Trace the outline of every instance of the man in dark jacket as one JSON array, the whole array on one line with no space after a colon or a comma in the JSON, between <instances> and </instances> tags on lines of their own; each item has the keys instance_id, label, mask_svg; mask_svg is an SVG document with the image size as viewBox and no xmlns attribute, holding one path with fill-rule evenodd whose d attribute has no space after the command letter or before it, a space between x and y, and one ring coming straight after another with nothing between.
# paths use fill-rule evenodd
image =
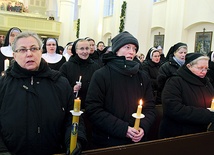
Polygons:
<instances>
[{"instance_id":1,"label":"man in dark jacket","mask_svg":"<svg viewBox=\"0 0 214 155\"><path fill-rule=\"evenodd\" d=\"M95 148L107 147L133 143L142 141L146 141L146 137L149 131L149 130L155 119L155 107L151 84L149 78L139 68L139 63L133 60L137 52L139 47L137 39L128 32L125 31L119 34L114 38L112 40L112 51L107 54L103 55L104 66L93 74L89 87L85 103L86 107L86 112L93 126L93 135L92 140ZM142 112L146 117L140 120L140 126L139 130L134 129L135 118L131 115L137 111L138 102L141 98L143 101L143 108Z\"/></svg>"},{"instance_id":2,"label":"man in dark jacket","mask_svg":"<svg viewBox=\"0 0 214 155\"><path fill-rule=\"evenodd\" d=\"M41 50L42 42L38 36L34 33L29 32L25 32L18 35L15 39L12 48L14 52L13 55L15 61L11 67L6 71L6 75L0 78L0 152L7 152L7 154L26 155L47 155L67 152L70 145L71 121L72 116L69 110L73 109L73 103L74 97L72 94L72 90L66 78L62 77L58 71L54 71L50 69L45 61L41 58L42 52ZM72 154L80 154L81 150L81 145L85 145L86 141L84 126L83 125L81 120L79 126L77 149Z\"/></svg>"}]
</instances>

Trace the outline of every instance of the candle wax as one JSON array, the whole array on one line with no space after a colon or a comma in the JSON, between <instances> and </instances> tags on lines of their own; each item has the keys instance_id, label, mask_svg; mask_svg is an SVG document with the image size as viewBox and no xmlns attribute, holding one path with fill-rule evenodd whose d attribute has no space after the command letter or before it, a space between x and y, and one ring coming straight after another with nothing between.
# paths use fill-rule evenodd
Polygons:
<instances>
[{"instance_id":1,"label":"candle wax","mask_svg":"<svg viewBox=\"0 0 214 155\"><path fill-rule=\"evenodd\" d=\"M139 130L140 120L141 119L137 118L135 120L134 128L137 130Z\"/></svg>"},{"instance_id":2,"label":"candle wax","mask_svg":"<svg viewBox=\"0 0 214 155\"><path fill-rule=\"evenodd\" d=\"M137 112L137 116L140 116L142 111L142 106L140 105L138 105Z\"/></svg>"},{"instance_id":3,"label":"candle wax","mask_svg":"<svg viewBox=\"0 0 214 155\"><path fill-rule=\"evenodd\" d=\"M4 61L4 70L7 70L9 66L9 61L10 60L6 59Z\"/></svg>"},{"instance_id":4,"label":"candle wax","mask_svg":"<svg viewBox=\"0 0 214 155\"><path fill-rule=\"evenodd\" d=\"M81 104L81 100L78 98L74 100L74 110L75 112L79 112L80 110Z\"/></svg>"}]
</instances>

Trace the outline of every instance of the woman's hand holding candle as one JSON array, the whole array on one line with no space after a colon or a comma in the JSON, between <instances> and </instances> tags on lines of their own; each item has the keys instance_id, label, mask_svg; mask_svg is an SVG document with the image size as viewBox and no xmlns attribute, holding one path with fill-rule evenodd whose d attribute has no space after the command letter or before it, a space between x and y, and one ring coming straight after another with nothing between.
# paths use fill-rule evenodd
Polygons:
<instances>
[{"instance_id":1,"label":"woman's hand holding candle","mask_svg":"<svg viewBox=\"0 0 214 155\"><path fill-rule=\"evenodd\" d=\"M132 139L133 142L139 142L142 138L144 135L144 130L141 128L140 127L137 131L136 129L129 126L128 129L126 136L128 138Z\"/></svg>"}]
</instances>

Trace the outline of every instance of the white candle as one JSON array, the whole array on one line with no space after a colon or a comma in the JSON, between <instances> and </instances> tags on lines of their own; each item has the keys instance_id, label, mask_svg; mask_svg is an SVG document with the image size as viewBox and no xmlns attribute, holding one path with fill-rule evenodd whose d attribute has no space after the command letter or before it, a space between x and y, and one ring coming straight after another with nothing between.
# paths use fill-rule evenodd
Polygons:
<instances>
[{"instance_id":1,"label":"white candle","mask_svg":"<svg viewBox=\"0 0 214 155\"><path fill-rule=\"evenodd\" d=\"M4 70L7 70L9 66L9 61L10 60L6 59L4 61Z\"/></svg>"},{"instance_id":2,"label":"white candle","mask_svg":"<svg viewBox=\"0 0 214 155\"><path fill-rule=\"evenodd\" d=\"M82 76L79 77L79 82L81 82L81 80Z\"/></svg>"}]
</instances>

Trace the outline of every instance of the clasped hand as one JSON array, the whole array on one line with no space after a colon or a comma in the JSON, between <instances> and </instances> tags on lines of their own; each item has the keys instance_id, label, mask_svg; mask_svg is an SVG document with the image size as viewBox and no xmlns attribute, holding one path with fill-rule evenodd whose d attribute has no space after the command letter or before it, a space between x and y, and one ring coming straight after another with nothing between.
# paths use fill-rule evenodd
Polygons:
<instances>
[{"instance_id":1,"label":"clasped hand","mask_svg":"<svg viewBox=\"0 0 214 155\"><path fill-rule=\"evenodd\" d=\"M126 136L127 137L131 139L132 139L133 142L139 142L142 138L144 135L144 130L141 128L138 129L140 130L136 130L135 128L128 126L128 130Z\"/></svg>"}]
</instances>

